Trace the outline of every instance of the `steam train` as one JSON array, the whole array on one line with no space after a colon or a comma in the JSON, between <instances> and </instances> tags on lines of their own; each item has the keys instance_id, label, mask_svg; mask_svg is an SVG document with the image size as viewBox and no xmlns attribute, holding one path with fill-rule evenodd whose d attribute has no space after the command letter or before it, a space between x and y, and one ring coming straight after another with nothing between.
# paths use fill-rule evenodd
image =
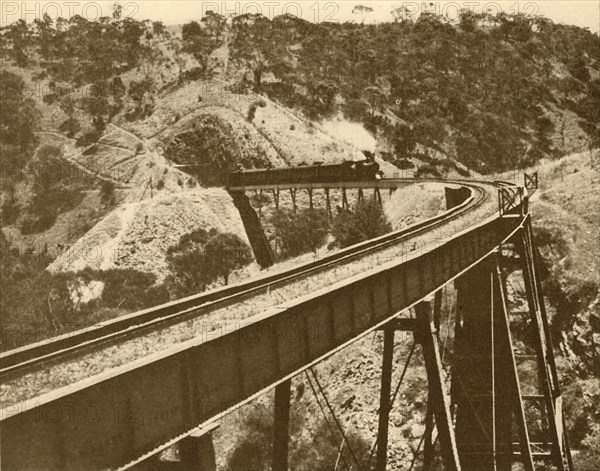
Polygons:
<instances>
[{"instance_id":1,"label":"steam train","mask_svg":"<svg viewBox=\"0 0 600 471\"><path fill-rule=\"evenodd\" d=\"M325 183L348 182L376 180L381 174L379 164L371 159L360 161L348 161L341 164L319 165L254 170L226 173L225 178L225 186L232 187L253 186L275 184L316 183Z\"/></svg>"},{"instance_id":2,"label":"steam train","mask_svg":"<svg viewBox=\"0 0 600 471\"><path fill-rule=\"evenodd\" d=\"M382 173L379 166L372 156L367 155L366 160L344 162L340 164L332 164L326 165L318 164L309 166L303 165L296 167L289 167L248 170L242 170L235 172L223 172L219 170L215 171L203 166L193 165L176 165L175 167L196 177L203 186L245 187L250 186L307 183L329 183L367 181L375 180L381 177Z\"/></svg>"}]
</instances>

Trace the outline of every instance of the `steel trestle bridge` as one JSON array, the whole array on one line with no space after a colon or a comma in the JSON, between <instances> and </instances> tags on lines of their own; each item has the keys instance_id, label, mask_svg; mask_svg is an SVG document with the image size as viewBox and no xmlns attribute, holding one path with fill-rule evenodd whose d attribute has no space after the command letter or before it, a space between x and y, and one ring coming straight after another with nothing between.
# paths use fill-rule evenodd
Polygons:
<instances>
[{"instance_id":1,"label":"steel trestle bridge","mask_svg":"<svg viewBox=\"0 0 600 471\"><path fill-rule=\"evenodd\" d=\"M398 330L409 331L422 352L428 379L428 400L422 458L423 469L430 470L437 453L447 471L509 471L516 462L526 471L533 471L539 461L563 470L573 471L549 326L541 285L539 258L532 231L527 188L504 182L436 181L457 188L446 191L448 211L415 226L353 246L320 260L234 286L230 286L106 322L92 328L0 354L0 377L5 391L36 375L51 376L53 370L135 339L155 334L163 329L200 319L219 309L229 308L341 265L355 263L421 237L445 232L434 248L405 257L388 259L311 293L276 304L241 322L235 329L208 337L196 337L71 382L3 401L0 420L2 470L51 470L158 469L157 453L178 443L180 461L172 466L178 470L214 470L214 453L210 432L223 415L275 388L273 471L287 471L291 379L375 330L384 330L378 434L373 469L384 471L387 467L387 457L394 337ZM517 260L527 297L527 312L520 314L532 328L531 343L534 353L530 356L537 374L535 394L523 387L511 324L513 314L507 299L507 259ZM229 191L272 191L278 206L280 190L294 192L307 190L312 207L312 190L358 190L360 199L371 188L376 201L380 191L409 184L408 180L381 180L372 182L241 187ZM451 368L447 372L441 356L440 322L443 290L452 283L457 295ZM498 206L493 213L474 218L475 211L491 201ZM541 416L533 420L527 412L533 402ZM90 421L88 405L94 405L94 419Z\"/></svg>"}]
</instances>

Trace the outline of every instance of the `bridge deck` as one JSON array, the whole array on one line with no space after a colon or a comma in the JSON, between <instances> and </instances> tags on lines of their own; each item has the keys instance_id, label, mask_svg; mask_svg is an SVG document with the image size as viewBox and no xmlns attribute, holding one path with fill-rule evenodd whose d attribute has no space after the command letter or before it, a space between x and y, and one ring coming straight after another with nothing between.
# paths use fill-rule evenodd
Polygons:
<instances>
[{"instance_id":1,"label":"bridge deck","mask_svg":"<svg viewBox=\"0 0 600 471\"><path fill-rule=\"evenodd\" d=\"M456 181L451 181L445 182L438 179L392 178L354 182L329 182L313 183L309 182L299 183L267 183L260 185L238 186L227 187L231 191L260 191L258 190L268 191L281 190L279 191L294 189L298 190L305 189L321 190L326 189L395 189L404 186L430 182L447 185L456 185Z\"/></svg>"},{"instance_id":2,"label":"bridge deck","mask_svg":"<svg viewBox=\"0 0 600 471\"><path fill-rule=\"evenodd\" d=\"M3 469L103 469L125 464L151 453L156 447L173 442L202 424L208 424L227 412L339 350L394 318L400 313L437 290L488 255L524 222L524 217L502 218L495 215L457 234L424 253L414 253L409 259L395 260L362 271L358 274L306 296L290 300L253 317L233 330L216 334L210 338L196 338L58 390L3 408L1 416Z\"/></svg>"}]
</instances>

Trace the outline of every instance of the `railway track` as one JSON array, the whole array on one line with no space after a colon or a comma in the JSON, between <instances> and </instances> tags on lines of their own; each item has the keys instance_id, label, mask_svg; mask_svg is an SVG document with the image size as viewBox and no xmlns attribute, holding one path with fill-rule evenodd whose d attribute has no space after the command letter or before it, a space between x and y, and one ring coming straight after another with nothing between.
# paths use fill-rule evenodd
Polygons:
<instances>
[{"instance_id":1,"label":"railway track","mask_svg":"<svg viewBox=\"0 0 600 471\"><path fill-rule=\"evenodd\" d=\"M440 215L405 229L354 246L316 261L299 266L281 273L266 276L234 286L226 287L132 314L85 329L0 354L0 383L5 383L33 372L46 369L56 364L76 359L85 355L182 323L199 318L217 310L232 306L254 296L318 274L333 267L356 261L366 256L411 239L457 219L475 210L491 197L497 187L510 185L504 182L493 183L488 182L444 180L421 180L424 181L459 185L471 189L471 196L460 205Z\"/></svg>"}]
</instances>

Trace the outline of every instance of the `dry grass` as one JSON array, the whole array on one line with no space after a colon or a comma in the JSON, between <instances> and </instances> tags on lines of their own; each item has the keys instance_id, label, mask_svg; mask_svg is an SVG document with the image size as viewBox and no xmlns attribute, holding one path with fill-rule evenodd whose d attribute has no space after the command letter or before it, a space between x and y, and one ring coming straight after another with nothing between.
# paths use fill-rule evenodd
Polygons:
<instances>
[{"instance_id":1,"label":"dry grass","mask_svg":"<svg viewBox=\"0 0 600 471\"><path fill-rule=\"evenodd\" d=\"M543 164L539 170L541 189L531 200L535 227L546 229L560 235L566 245L563 254L553 253L562 256L557 262L565 277L573 281L584 280L600 281L600 170L599 165L600 151L596 151L591 157L589 152L572 155L553 162Z\"/></svg>"}]
</instances>

